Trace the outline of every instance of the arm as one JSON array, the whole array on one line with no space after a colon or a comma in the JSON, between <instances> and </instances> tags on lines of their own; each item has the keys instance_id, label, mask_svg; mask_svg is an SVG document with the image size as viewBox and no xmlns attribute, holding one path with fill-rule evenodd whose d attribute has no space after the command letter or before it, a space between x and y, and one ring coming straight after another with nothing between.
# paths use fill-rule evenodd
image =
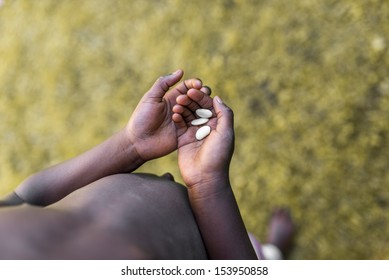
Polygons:
<instances>
[{"instance_id":1,"label":"arm","mask_svg":"<svg viewBox=\"0 0 389 280\"><path fill-rule=\"evenodd\" d=\"M30 176L15 189L15 194L24 201L31 204L46 206L59 200L75 190L106 176L126 172L132 172L145 162L152 159L166 155L177 148L177 141L175 125L172 121L172 108L178 96L186 93L189 88L201 88L201 81L193 79L183 81L170 90L183 76L183 71L179 70L174 73L166 76L160 77L143 97L136 108L125 128L120 131L101 144L74 158Z\"/></svg>"},{"instance_id":2,"label":"arm","mask_svg":"<svg viewBox=\"0 0 389 280\"><path fill-rule=\"evenodd\" d=\"M229 176L229 167L234 147L233 112L217 96L213 100L208 96L198 91L190 90L187 94L192 101L190 108L186 105L190 103L184 96L178 99L178 105L174 107L175 114L173 116L179 131L178 155L180 171L187 186L190 202L206 247L210 259L256 259L256 255L250 241L231 187ZM199 107L212 109L217 117L212 117L207 124L212 128L211 134L201 141L197 141L194 136L197 129L189 124L194 117L192 112L196 107L195 103Z\"/></svg>"},{"instance_id":3,"label":"arm","mask_svg":"<svg viewBox=\"0 0 389 280\"><path fill-rule=\"evenodd\" d=\"M117 173L130 172L134 170L143 164L143 160L138 156L134 146L125 135L125 130L120 131L99 145L84 153L76 157L54 166L48 168L29 177L24 181L15 189L15 193L26 202L32 204L46 206L59 200L75 190L103 177Z\"/></svg>"}]
</instances>

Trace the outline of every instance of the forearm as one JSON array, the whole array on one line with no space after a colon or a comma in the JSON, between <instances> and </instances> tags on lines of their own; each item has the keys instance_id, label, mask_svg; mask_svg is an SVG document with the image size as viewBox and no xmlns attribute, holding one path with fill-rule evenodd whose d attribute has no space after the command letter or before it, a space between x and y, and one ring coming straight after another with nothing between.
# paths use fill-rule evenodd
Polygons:
<instances>
[{"instance_id":1,"label":"forearm","mask_svg":"<svg viewBox=\"0 0 389 280\"><path fill-rule=\"evenodd\" d=\"M207 250L208 254L211 259L257 259L256 255L249 238L230 184L228 179L211 182L206 182L204 185L189 189L189 195L191 206L195 216Z\"/></svg>"},{"instance_id":2,"label":"forearm","mask_svg":"<svg viewBox=\"0 0 389 280\"><path fill-rule=\"evenodd\" d=\"M27 203L39 205L48 205L61 199L75 190L104 177L115 174L133 171L143 164L142 160L138 156L133 146L123 134L123 129L99 145L84 153L74 158L39 172L29 177L16 188L15 193Z\"/></svg>"}]
</instances>

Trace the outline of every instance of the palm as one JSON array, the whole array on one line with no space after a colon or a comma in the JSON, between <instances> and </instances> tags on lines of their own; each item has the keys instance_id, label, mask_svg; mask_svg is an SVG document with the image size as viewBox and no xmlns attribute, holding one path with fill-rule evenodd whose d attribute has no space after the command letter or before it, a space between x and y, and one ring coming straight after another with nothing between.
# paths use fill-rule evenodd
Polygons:
<instances>
[{"instance_id":1,"label":"palm","mask_svg":"<svg viewBox=\"0 0 389 280\"><path fill-rule=\"evenodd\" d=\"M211 134L203 140L199 141L195 139L195 134L198 128L197 127L189 126L185 132L178 137L178 162L181 174L187 186L194 186L206 177L209 178L219 171L228 172L228 166L232 152L231 147L231 142L226 139L224 135L218 131L216 126L217 122L217 118L213 118L206 124L212 127Z\"/></svg>"},{"instance_id":2,"label":"palm","mask_svg":"<svg viewBox=\"0 0 389 280\"><path fill-rule=\"evenodd\" d=\"M180 94L178 91L174 90L164 96L161 101L145 100L142 99L135 112L130 122L135 138L136 143L140 143L137 153L141 153L143 158L147 160L159 157L169 153L177 148L177 142L176 129L174 124L172 121L172 108L175 102L176 97Z\"/></svg>"}]
</instances>

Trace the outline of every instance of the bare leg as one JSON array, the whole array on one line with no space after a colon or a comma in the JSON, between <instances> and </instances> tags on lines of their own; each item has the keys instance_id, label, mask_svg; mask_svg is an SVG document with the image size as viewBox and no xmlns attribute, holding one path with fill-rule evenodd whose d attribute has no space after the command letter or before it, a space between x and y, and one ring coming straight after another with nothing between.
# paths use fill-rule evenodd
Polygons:
<instances>
[{"instance_id":1,"label":"bare leg","mask_svg":"<svg viewBox=\"0 0 389 280\"><path fill-rule=\"evenodd\" d=\"M279 208L274 211L271 217L269 228L268 237L267 242L277 247L281 252L284 258L288 253L292 244L292 241L295 229L290 213L287 209Z\"/></svg>"}]
</instances>

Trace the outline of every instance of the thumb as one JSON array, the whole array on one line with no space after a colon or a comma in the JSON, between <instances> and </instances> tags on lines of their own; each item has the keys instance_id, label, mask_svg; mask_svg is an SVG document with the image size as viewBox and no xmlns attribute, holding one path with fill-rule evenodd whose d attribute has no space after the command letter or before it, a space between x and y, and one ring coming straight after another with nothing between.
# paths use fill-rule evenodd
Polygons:
<instances>
[{"instance_id":1,"label":"thumb","mask_svg":"<svg viewBox=\"0 0 389 280\"><path fill-rule=\"evenodd\" d=\"M168 75L162 76L156 80L152 87L150 89L145 95L145 97L150 98L158 98L162 99L162 98L166 93L169 89L169 88L175 84L182 78L183 74L183 70L180 69Z\"/></svg>"},{"instance_id":2,"label":"thumb","mask_svg":"<svg viewBox=\"0 0 389 280\"><path fill-rule=\"evenodd\" d=\"M216 130L220 133L225 134L223 133L232 132L233 134L234 119L234 115L232 110L223 102L219 96L216 96L213 100L213 104L215 111L217 115L217 125Z\"/></svg>"}]
</instances>

